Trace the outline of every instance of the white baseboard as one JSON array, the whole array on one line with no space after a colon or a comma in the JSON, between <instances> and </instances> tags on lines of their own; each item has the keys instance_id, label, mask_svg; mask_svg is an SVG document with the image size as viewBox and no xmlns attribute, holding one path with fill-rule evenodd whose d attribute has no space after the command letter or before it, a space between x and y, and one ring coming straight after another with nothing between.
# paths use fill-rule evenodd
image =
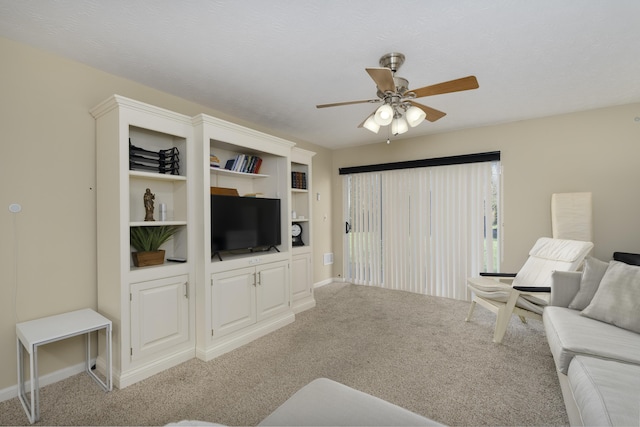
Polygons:
<instances>
[{"instance_id":1,"label":"white baseboard","mask_svg":"<svg viewBox=\"0 0 640 427\"><path fill-rule=\"evenodd\" d=\"M85 362L83 362L39 377L39 384L40 388L60 381L85 371ZM0 402L12 399L18 397L18 384L0 390ZM30 389L30 381L25 381L25 389ZM96 363L95 359L91 359L91 367Z\"/></svg>"},{"instance_id":2,"label":"white baseboard","mask_svg":"<svg viewBox=\"0 0 640 427\"><path fill-rule=\"evenodd\" d=\"M113 379L114 386L119 389L122 389L152 376L156 374L190 360L195 357L195 349L191 347L187 347L163 357L157 360L146 363L141 367L129 369L125 372L114 372ZM100 359L100 363L97 367L104 367L104 360Z\"/></svg>"},{"instance_id":3,"label":"white baseboard","mask_svg":"<svg viewBox=\"0 0 640 427\"><path fill-rule=\"evenodd\" d=\"M314 298L310 297L305 299L299 300L293 303L292 310L295 314L297 314L307 310L315 307L316 306L316 302Z\"/></svg>"},{"instance_id":4,"label":"white baseboard","mask_svg":"<svg viewBox=\"0 0 640 427\"><path fill-rule=\"evenodd\" d=\"M253 326L222 337L209 345L208 347L196 349L196 357L204 361L209 361L226 353L249 343L254 340L294 322L295 317L292 311L261 322Z\"/></svg>"},{"instance_id":5,"label":"white baseboard","mask_svg":"<svg viewBox=\"0 0 640 427\"><path fill-rule=\"evenodd\" d=\"M345 282L345 280L343 278L339 277L337 278L331 278L318 282L314 283L313 287L316 288L317 288L330 284L334 282Z\"/></svg>"}]
</instances>

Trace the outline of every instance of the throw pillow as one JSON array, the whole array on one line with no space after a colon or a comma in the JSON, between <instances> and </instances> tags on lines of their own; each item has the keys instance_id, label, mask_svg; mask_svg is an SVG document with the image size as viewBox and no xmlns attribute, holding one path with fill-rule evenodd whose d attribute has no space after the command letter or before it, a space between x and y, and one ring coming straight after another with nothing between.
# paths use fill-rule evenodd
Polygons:
<instances>
[{"instance_id":1,"label":"throw pillow","mask_svg":"<svg viewBox=\"0 0 640 427\"><path fill-rule=\"evenodd\" d=\"M591 302L610 263L605 262L593 257L586 257L584 264L584 269L580 284L580 288L568 307L569 308L577 310L584 310Z\"/></svg>"},{"instance_id":2,"label":"throw pillow","mask_svg":"<svg viewBox=\"0 0 640 427\"><path fill-rule=\"evenodd\" d=\"M607 270L590 304L580 313L584 316L612 324L621 328L640 333L640 266L632 266L616 261L611 261Z\"/></svg>"}]
</instances>

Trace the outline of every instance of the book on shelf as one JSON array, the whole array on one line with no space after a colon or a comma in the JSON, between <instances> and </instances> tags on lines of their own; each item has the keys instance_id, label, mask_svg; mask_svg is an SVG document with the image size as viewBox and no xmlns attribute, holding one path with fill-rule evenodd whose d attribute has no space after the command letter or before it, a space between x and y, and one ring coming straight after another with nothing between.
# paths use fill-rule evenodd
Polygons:
<instances>
[{"instance_id":1,"label":"book on shelf","mask_svg":"<svg viewBox=\"0 0 640 427\"><path fill-rule=\"evenodd\" d=\"M291 182L292 188L297 189L307 189L307 186L306 173L302 172L291 171Z\"/></svg>"},{"instance_id":2,"label":"book on shelf","mask_svg":"<svg viewBox=\"0 0 640 427\"><path fill-rule=\"evenodd\" d=\"M245 173L250 173L254 174L258 172L262 163L262 159L258 156L239 154L226 161L224 168L228 170Z\"/></svg>"},{"instance_id":3,"label":"book on shelf","mask_svg":"<svg viewBox=\"0 0 640 427\"><path fill-rule=\"evenodd\" d=\"M218 157L212 154L210 154L210 165L211 167L220 168L221 163Z\"/></svg>"}]
</instances>

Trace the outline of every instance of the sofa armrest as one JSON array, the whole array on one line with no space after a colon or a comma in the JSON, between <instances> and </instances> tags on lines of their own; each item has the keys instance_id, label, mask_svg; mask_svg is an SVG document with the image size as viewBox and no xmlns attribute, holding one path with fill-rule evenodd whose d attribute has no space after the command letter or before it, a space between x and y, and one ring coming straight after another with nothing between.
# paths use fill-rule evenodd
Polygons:
<instances>
[{"instance_id":1,"label":"sofa armrest","mask_svg":"<svg viewBox=\"0 0 640 427\"><path fill-rule=\"evenodd\" d=\"M553 271L551 277L551 296L549 305L553 306L568 307L579 290L582 276L582 272Z\"/></svg>"}]
</instances>

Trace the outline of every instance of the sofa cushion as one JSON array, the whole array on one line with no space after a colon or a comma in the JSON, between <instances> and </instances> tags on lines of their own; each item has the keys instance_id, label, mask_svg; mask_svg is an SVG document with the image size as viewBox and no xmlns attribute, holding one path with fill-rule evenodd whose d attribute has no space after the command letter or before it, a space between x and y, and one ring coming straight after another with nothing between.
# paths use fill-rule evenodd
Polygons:
<instances>
[{"instance_id":1,"label":"sofa cushion","mask_svg":"<svg viewBox=\"0 0 640 427\"><path fill-rule=\"evenodd\" d=\"M572 393L580 413L583 425L588 426L623 426L638 425L640 418L640 366L582 356L576 356L570 365L567 376Z\"/></svg>"},{"instance_id":2,"label":"sofa cushion","mask_svg":"<svg viewBox=\"0 0 640 427\"><path fill-rule=\"evenodd\" d=\"M566 374L573 356L582 355L597 357L603 359L617 360L629 363L640 365L640 334L580 315L581 312L562 307L546 306L543 313L543 321L550 348L557 368L561 373Z\"/></svg>"},{"instance_id":3,"label":"sofa cushion","mask_svg":"<svg viewBox=\"0 0 640 427\"><path fill-rule=\"evenodd\" d=\"M577 310L582 310L586 308L592 300L596 292L603 277L607 270L609 263L605 262L593 257L585 257L584 269L580 285L580 289L571 302L568 307Z\"/></svg>"},{"instance_id":4,"label":"sofa cushion","mask_svg":"<svg viewBox=\"0 0 640 427\"><path fill-rule=\"evenodd\" d=\"M633 266L617 261L611 261L591 302L582 312L584 316L610 323L619 327L640 333L640 266Z\"/></svg>"}]
</instances>

